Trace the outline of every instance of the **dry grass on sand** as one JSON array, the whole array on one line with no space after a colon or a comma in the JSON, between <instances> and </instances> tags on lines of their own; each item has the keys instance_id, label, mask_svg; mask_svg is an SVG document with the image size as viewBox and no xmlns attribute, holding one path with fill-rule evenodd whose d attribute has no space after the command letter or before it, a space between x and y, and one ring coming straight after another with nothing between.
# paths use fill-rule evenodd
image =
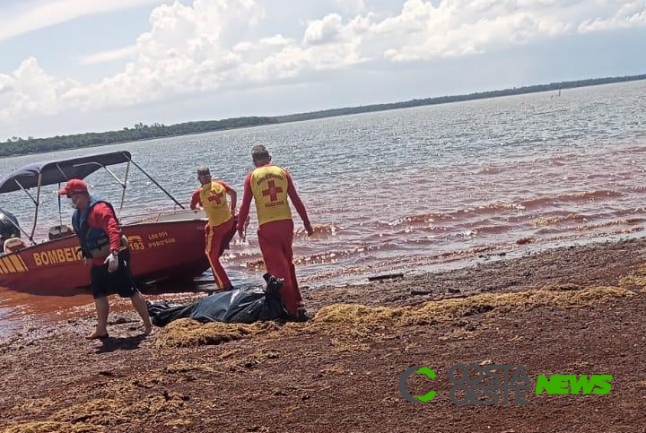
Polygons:
<instances>
[{"instance_id":1,"label":"dry grass on sand","mask_svg":"<svg viewBox=\"0 0 646 433\"><path fill-rule=\"evenodd\" d=\"M576 285L550 285L537 290L509 293L480 294L461 298L426 302L420 305L408 307L375 307L356 304L336 304L321 308L312 320L304 324L289 323L283 327L273 322L261 322L248 325L242 324L202 323L189 319L180 319L172 322L161 330L155 342L156 347L165 348L220 344L224 342L263 335L310 333L332 329L336 332L351 325L378 325L385 324L399 326L430 325L453 320L461 317L485 313L493 315L550 305L564 307L588 306L614 298L634 296L635 292L624 287L602 287L583 288ZM639 286L642 281L631 278L624 278L621 284L631 288L642 287L646 284Z\"/></svg>"}]
</instances>

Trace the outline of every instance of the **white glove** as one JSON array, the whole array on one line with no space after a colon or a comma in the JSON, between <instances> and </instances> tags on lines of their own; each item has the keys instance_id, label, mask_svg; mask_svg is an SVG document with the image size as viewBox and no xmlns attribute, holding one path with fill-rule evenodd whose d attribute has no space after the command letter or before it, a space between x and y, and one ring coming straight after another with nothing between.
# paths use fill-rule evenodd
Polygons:
<instances>
[{"instance_id":1,"label":"white glove","mask_svg":"<svg viewBox=\"0 0 646 433\"><path fill-rule=\"evenodd\" d=\"M108 264L108 272L113 272L117 270L119 265L118 254L119 253L112 253L105 259L104 264Z\"/></svg>"}]
</instances>

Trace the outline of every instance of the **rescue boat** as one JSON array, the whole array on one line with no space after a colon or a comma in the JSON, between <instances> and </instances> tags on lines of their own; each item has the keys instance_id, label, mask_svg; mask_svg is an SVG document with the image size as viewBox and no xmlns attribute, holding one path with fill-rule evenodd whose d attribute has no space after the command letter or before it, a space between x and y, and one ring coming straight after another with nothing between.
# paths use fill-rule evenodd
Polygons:
<instances>
[{"instance_id":1,"label":"rescue boat","mask_svg":"<svg viewBox=\"0 0 646 433\"><path fill-rule=\"evenodd\" d=\"M4 224L11 223L13 232L18 231L26 236L26 241L15 235L3 240L3 251L0 257L0 286L13 290L41 295L70 296L87 292L90 284L90 264L84 265L80 251L78 239L70 225L62 224L62 217L46 231L41 230L43 239L35 239L39 210L43 196L43 187L56 184L60 186L72 178L83 179L101 169L105 169L123 188L120 207L115 206L123 233L128 240L128 247L131 252L131 268L137 284L146 285L161 283L186 282L201 276L210 266L204 252L205 248L204 229L207 220L203 211L197 212L186 208L134 161L129 151L115 151L65 159L28 164L18 169L0 181L0 195L23 190L35 205L35 210L31 232L24 230L14 218L4 218ZM172 209L157 211L143 215L130 215L125 218L121 215L131 165L135 167L175 203ZM120 179L107 167L119 164L126 164L124 180ZM35 196L29 191L36 188Z\"/></svg>"}]
</instances>

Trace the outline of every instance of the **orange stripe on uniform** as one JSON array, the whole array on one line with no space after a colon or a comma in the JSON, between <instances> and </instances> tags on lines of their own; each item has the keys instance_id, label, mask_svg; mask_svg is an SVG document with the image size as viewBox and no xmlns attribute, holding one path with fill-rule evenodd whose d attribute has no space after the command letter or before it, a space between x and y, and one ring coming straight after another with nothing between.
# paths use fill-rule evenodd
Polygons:
<instances>
[{"instance_id":1,"label":"orange stripe on uniform","mask_svg":"<svg viewBox=\"0 0 646 433\"><path fill-rule=\"evenodd\" d=\"M212 242L214 234L214 231L212 227L207 227L208 232L206 246L206 254L211 267L212 272L217 283L218 287L222 287L222 280L218 274L214 265L211 259L210 254L212 246Z\"/></svg>"},{"instance_id":2,"label":"orange stripe on uniform","mask_svg":"<svg viewBox=\"0 0 646 433\"><path fill-rule=\"evenodd\" d=\"M210 226L207 225L205 229L206 233L206 237L205 254L209 253L212 242L213 232Z\"/></svg>"}]
</instances>

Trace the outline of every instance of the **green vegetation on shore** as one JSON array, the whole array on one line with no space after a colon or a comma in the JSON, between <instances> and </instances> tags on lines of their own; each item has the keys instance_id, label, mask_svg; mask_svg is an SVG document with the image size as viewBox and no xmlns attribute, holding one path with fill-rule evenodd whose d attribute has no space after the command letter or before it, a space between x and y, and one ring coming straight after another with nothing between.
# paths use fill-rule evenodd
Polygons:
<instances>
[{"instance_id":1,"label":"green vegetation on shore","mask_svg":"<svg viewBox=\"0 0 646 433\"><path fill-rule=\"evenodd\" d=\"M14 137L0 144L0 156L5 157L72 149L158 138L169 137L255 126L301 121L329 117L423 106L532 93L641 80L646 79L646 74L639 75L580 80L528 86L516 88L459 95L410 100L410 101L333 109L273 117L242 117L211 121L188 122L168 126L156 123L152 125L135 124L133 128L126 127L121 130L98 133L89 133L43 138L27 138Z\"/></svg>"}]
</instances>

